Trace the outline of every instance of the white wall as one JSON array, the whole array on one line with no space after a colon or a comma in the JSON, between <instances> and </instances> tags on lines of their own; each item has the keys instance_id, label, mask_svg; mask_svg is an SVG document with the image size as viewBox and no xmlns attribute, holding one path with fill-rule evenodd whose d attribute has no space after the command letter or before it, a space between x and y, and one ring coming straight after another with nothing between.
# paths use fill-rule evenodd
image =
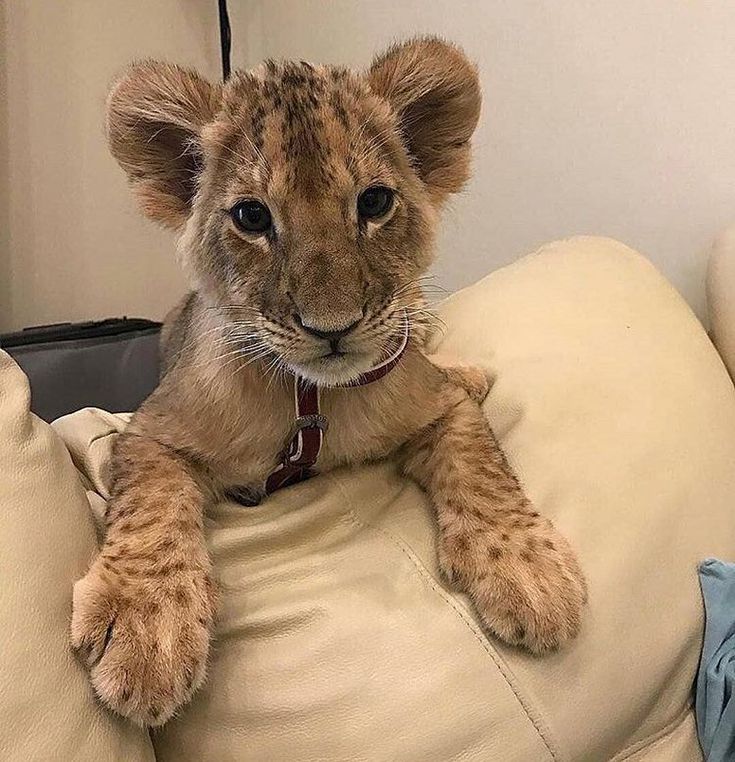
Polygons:
<instances>
[{"instance_id":1,"label":"white wall","mask_svg":"<svg viewBox=\"0 0 735 762\"><path fill-rule=\"evenodd\" d=\"M170 233L155 228L138 214L121 172L107 151L103 128L104 103L111 80L135 57L161 57L198 67L210 76L220 75L216 3L203 0L104 0L0 0L0 331L29 325L123 315L161 317L184 289Z\"/></svg>"},{"instance_id":2,"label":"white wall","mask_svg":"<svg viewBox=\"0 0 735 762\"><path fill-rule=\"evenodd\" d=\"M404 35L433 31L460 42L481 67L486 104L476 143L475 179L447 216L438 273L451 289L469 282L549 239L582 232L611 234L642 250L663 269L702 315L704 252L711 238L735 216L735 2L727 0L393 0L230 0L236 63L251 64L268 55L365 65L377 48ZM0 330L32 324L124 314L160 317L183 290L170 235L138 216L120 171L107 153L102 128L104 100L109 81L134 57L156 56L198 67L212 78L219 75L216 3L212 0L13 0L0 4Z\"/></svg>"},{"instance_id":3,"label":"white wall","mask_svg":"<svg viewBox=\"0 0 735 762\"><path fill-rule=\"evenodd\" d=\"M735 1L723 0L377 0L364 2L313 0L265 0L251 4L247 52L251 63L265 56L302 57L310 60L366 65L374 51L393 39L421 32L438 33L462 44L480 66L486 101L476 141L474 181L447 214L439 272L451 289L461 286L549 239L580 233L598 233L617 237L648 255L668 276L701 315L704 308L704 253L713 236L735 218ZM238 45L243 31L236 29L234 44Z\"/></svg>"}]
</instances>

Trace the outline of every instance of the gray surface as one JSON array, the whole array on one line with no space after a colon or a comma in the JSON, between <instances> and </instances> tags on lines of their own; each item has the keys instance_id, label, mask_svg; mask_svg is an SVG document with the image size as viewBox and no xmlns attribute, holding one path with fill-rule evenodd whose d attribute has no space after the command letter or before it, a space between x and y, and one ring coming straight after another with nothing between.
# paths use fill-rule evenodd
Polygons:
<instances>
[{"instance_id":1,"label":"gray surface","mask_svg":"<svg viewBox=\"0 0 735 762\"><path fill-rule=\"evenodd\" d=\"M112 412L125 412L135 410L157 385L159 376L159 329L147 329L117 336L50 342L14 347L6 350L29 377L32 394L31 408L39 417L49 421L84 407L99 407Z\"/></svg>"}]
</instances>

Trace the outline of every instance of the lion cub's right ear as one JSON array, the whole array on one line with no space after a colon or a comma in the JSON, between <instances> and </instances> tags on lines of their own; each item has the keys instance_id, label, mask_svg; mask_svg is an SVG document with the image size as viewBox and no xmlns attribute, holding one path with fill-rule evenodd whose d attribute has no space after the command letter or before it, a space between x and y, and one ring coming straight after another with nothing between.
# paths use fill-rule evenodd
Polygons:
<instances>
[{"instance_id":1,"label":"lion cub's right ear","mask_svg":"<svg viewBox=\"0 0 735 762\"><path fill-rule=\"evenodd\" d=\"M108 97L106 123L108 140L112 154L126 173L142 209L147 216L168 227L181 228L189 215L202 162L200 138L202 128L214 119L221 106L221 87L208 82L192 70L156 61L144 61L135 64L115 83Z\"/></svg>"}]
</instances>

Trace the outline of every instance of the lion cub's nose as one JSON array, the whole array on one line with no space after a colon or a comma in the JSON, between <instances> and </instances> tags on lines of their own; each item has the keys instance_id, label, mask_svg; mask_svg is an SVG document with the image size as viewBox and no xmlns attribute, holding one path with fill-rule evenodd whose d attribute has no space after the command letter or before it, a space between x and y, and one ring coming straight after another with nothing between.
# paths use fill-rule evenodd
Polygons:
<instances>
[{"instance_id":1,"label":"lion cub's nose","mask_svg":"<svg viewBox=\"0 0 735 762\"><path fill-rule=\"evenodd\" d=\"M342 327L327 327L317 325L313 322L305 320L298 313L294 313L293 317L295 322L308 333L319 338L327 340L331 342L339 340L353 330L359 324L362 319L362 315L352 322Z\"/></svg>"}]
</instances>

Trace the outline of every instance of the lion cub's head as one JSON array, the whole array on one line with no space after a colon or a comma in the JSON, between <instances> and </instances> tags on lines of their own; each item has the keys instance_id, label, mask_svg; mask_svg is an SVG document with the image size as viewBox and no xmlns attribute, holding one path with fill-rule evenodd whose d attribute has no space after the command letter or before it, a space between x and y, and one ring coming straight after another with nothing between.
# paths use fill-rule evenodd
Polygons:
<instances>
[{"instance_id":1,"label":"lion cub's head","mask_svg":"<svg viewBox=\"0 0 735 762\"><path fill-rule=\"evenodd\" d=\"M192 71L152 61L135 64L114 87L108 101L107 125L111 151L127 174L146 215L180 232L180 251L193 287L225 324L230 343L250 357L270 356L300 375L327 384L347 381L374 364L403 327L403 308L418 298L417 279L431 261L437 211L449 194L458 191L468 177L469 143L481 109L477 72L458 48L430 37L391 47L365 73L301 62L266 63L256 69L235 73L225 85L211 84Z\"/></svg>"}]
</instances>

